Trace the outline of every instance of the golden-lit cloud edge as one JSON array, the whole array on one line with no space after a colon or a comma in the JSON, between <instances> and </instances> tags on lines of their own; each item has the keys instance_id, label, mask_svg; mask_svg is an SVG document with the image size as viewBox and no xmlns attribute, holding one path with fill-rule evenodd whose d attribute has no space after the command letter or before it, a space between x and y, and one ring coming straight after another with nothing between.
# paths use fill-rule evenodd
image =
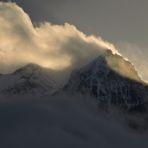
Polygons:
<instances>
[{"instance_id":1,"label":"golden-lit cloud edge","mask_svg":"<svg viewBox=\"0 0 148 148\"><path fill-rule=\"evenodd\" d=\"M74 67L78 65L82 65L90 61L96 57L107 49L111 49L113 53L119 52L115 49L114 45L104 40L100 37L97 37L92 35L88 36L79 30L73 25L66 23L63 25L54 25L48 22L41 23L37 26L34 26L30 18L27 13L25 13L23 9L14 3L8 3L0 2L0 42L1 40L0 47L0 73L7 73L12 71L19 67L28 63L33 63L56 70L66 68L70 66Z\"/></svg>"},{"instance_id":2,"label":"golden-lit cloud edge","mask_svg":"<svg viewBox=\"0 0 148 148\"><path fill-rule=\"evenodd\" d=\"M24 12L24 10L15 3L9 2L0 2L0 62L0 73L10 73L23 66L27 64L33 63L48 68L56 70L72 69L80 67L87 64L95 58L107 51L109 48L113 54L117 54L121 56L121 55L112 43L106 41L100 37L92 35L87 35L80 31L75 26L68 23L61 25L56 25L49 22L43 22L36 25L33 24L28 14ZM118 69L120 68L121 73L126 73L122 71L122 65ZM117 67L110 66L116 71ZM124 60L129 61L125 57ZM130 73L130 70L127 71Z\"/></svg>"}]
</instances>

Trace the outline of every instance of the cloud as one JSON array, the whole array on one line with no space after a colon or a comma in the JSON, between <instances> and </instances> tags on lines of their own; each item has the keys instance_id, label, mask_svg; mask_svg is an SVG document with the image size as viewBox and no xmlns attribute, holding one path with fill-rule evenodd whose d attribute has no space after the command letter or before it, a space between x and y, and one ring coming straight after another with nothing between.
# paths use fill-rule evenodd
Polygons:
<instances>
[{"instance_id":1,"label":"cloud","mask_svg":"<svg viewBox=\"0 0 148 148\"><path fill-rule=\"evenodd\" d=\"M80 31L74 26L67 23L63 25L54 25L48 22L43 22L38 25L34 26L30 18L17 4L13 3L8 3L0 2L0 42L1 40L0 47L0 72L5 73L10 72L23 65L29 63L33 63L38 64L42 66L57 70L69 67L81 66L81 65L85 64L97 56L101 53L105 51L105 49L112 49L113 52L117 52L113 44L103 40L101 37L89 36L86 35Z\"/></svg>"},{"instance_id":2,"label":"cloud","mask_svg":"<svg viewBox=\"0 0 148 148\"><path fill-rule=\"evenodd\" d=\"M119 51L123 56L128 58L133 63L139 74L144 80L148 82L148 71L147 69L148 65L147 58L148 52L146 48L144 46L143 48L138 46L138 45L126 42L120 42L116 45L119 50ZM143 52L144 51L146 52Z\"/></svg>"}]
</instances>

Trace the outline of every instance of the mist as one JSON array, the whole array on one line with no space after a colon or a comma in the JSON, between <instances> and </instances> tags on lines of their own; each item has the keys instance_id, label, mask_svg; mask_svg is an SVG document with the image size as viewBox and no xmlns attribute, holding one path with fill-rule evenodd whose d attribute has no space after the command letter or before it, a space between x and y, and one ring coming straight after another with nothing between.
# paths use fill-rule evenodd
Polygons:
<instances>
[{"instance_id":1,"label":"mist","mask_svg":"<svg viewBox=\"0 0 148 148\"><path fill-rule=\"evenodd\" d=\"M116 148L132 148L130 147L138 148L142 145L143 148L147 148L148 142L147 132L142 134L134 132L130 130L123 124L121 124L112 117L104 118L98 114L98 109L95 100L86 97L76 96L69 96L62 95L54 97L30 98L18 98L14 100L12 97L8 102L6 98L0 102L0 109L1 113L0 116L1 120L0 125L0 136L1 138L0 147L6 148L10 148L12 146L16 148L30 148L34 147L39 148L45 147L46 148L52 147L79 148L89 148L91 147L96 148L100 147L103 148L107 148L111 147Z\"/></svg>"}]
</instances>

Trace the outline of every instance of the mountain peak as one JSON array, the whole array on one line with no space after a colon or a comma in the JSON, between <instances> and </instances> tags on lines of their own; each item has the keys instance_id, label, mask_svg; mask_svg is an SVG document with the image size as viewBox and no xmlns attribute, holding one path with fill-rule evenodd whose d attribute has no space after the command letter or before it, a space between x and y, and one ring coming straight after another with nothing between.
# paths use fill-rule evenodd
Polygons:
<instances>
[{"instance_id":1,"label":"mountain peak","mask_svg":"<svg viewBox=\"0 0 148 148\"><path fill-rule=\"evenodd\" d=\"M14 74L21 73L29 72L38 71L44 71L48 70L36 64L31 64L33 63L29 64L28 64L18 69L14 72Z\"/></svg>"},{"instance_id":2,"label":"mountain peak","mask_svg":"<svg viewBox=\"0 0 148 148\"><path fill-rule=\"evenodd\" d=\"M89 64L82 68L83 70L89 68L93 68L95 67L100 69L98 70L103 70L103 66L105 68L106 66L106 70L109 69L113 70L114 71L120 75L124 77L128 78L132 80L139 81L137 82L142 82L142 81L135 68L133 64L126 59L121 56L122 55L117 54L113 54L112 51L108 50L101 55L96 58L91 62Z\"/></svg>"},{"instance_id":3,"label":"mountain peak","mask_svg":"<svg viewBox=\"0 0 148 148\"><path fill-rule=\"evenodd\" d=\"M89 95L95 97L98 101L99 103L109 105L113 104L115 105L122 106L125 108L133 108L142 104L146 98L146 94L148 93L148 88L144 82L142 82L137 72L132 64L128 61L124 59L119 55L113 54L109 52L104 55L102 55L97 58L89 64L82 68L73 72L70 77L69 81L66 85L64 89L64 91L72 93L80 93L84 95Z\"/></svg>"},{"instance_id":4,"label":"mountain peak","mask_svg":"<svg viewBox=\"0 0 148 148\"><path fill-rule=\"evenodd\" d=\"M5 75L2 75L0 78L0 84L4 84L2 85L0 85L0 90L1 94L11 94L20 95L20 94L24 95L29 94L33 94L40 95L44 93L52 93L56 88L56 84L54 80L53 81L50 75L50 71L49 70L37 65L33 64L29 64L17 70L13 73Z\"/></svg>"},{"instance_id":5,"label":"mountain peak","mask_svg":"<svg viewBox=\"0 0 148 148\"><path fill-rule=\"evenodd\" d=\"M126 59L121 56L122 55L117 54L113 54L109 52L106 52L108 53L104 56L107 64L112 70L118 73L123 76L128 78L131 79L142 82L142 81L135 68L133 64Z\"/></svg>"}]
</instances>

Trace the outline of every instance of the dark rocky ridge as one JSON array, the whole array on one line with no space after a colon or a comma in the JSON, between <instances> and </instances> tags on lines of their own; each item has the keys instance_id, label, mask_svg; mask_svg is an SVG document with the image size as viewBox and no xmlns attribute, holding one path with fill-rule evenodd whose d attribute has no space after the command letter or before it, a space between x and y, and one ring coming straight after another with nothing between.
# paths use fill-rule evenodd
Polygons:
<instances>
[{"instance_id":1,"label":"dark rocky ridge","mask_svg":"<svg viewBox=\"0 0 148 148\"><path fill-rule=\"evenodd\" d=\"M69 93L80 93L84 95L89 95L97 99L99 105L111 106L112 105L123 108L127 110L133 110L144 109L145 103L147 103L148 97L148 85L141 80L132 64L131 64L127 61L124 60L121 56L117 55L112 55L110 52L106 55L100 56L88 65L80 69L73 72L70 77L69 82L65 85L64 90L65 91ZM119 66L116 72L116 67L111 67L111 65L109 65L108 60L111 57L114 61L114 59L118 59L120 63L121 60L125 62L124 67L128 66L127 67L127 75L128 76L122 75L122 70ZM129 68L129 72L128 74L128 70ZM116 65L118 64L117 62ZM132 78L133 75L133 80Z\"/></svg>"}]
</instances>

